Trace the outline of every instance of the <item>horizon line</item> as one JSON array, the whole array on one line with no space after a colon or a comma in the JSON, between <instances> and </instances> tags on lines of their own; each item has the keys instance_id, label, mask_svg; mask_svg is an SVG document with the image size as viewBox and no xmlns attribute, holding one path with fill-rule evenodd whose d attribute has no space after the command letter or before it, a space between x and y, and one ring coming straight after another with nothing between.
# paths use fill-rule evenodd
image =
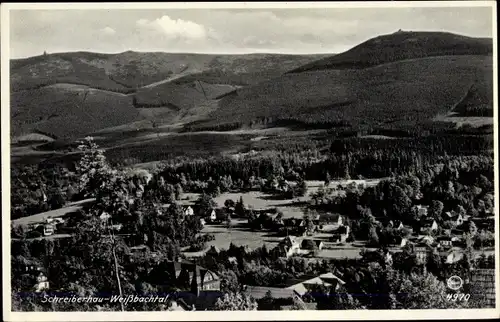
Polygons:
<instances>
[{"instance_id":1,"label":"horizon line","mask_svg":"<svg viewBox=\"0 0 500 322\"><path fill-rule=\"evenodd\" d=\"M256 55L289 55L293 56L316 55L335 55L339 52L332 52L328 51L322 52L301 52L297 53L287 52L261 51L237 52L233 53L229 52L213 52L183 51L172 51L150 50L135 50L129 49L129 50L114 52L105 52L99 51L81 50L63 51L51 52L45 51L45 53L37 55L14 57L10 57L10 60L14 60L27 59L31 58L44 56L44 54L49 55L67 54L84 53L96 54L105 55L118 55L128 53L140 53L144 54L151 53L176 54L181 55L220 55L233 56Z\"/></svg>"},{"instance_id":2,"label":"horizon line","mask_svg":"<svg viewBox=\"0 0 500 322\"><path fill-rule=\"evenodd\" d=\"M483 39L489 39L494 40L494 36L473 36L446 30L402 30L400 29L392 33L382 34L366 39L366 40L350 46L346 49L334 52L335 51L317 52L297 52L275 51L271 50L267 51L255 51L241 52L232 53L230 52L213 52L207 51L203 52L195 51L174 51L152 50L136 50L130 49L122 51L112 52L104 52L84 50L79 50L59 51L51 53L47 53L47 51L38 55L14 57L9 57L10 60L15 60L26 59L43 56L45 52L47 55L75 53L89 53L105 55L117 55L130 52L133 53L158 53L186 55L190 54L193 55L225 55L229 56L258 55L292 55L296 56L315 55L335 55L349 50L371 39L383 36L388 36L399 32L420 33L446 33L470 38Z\"/></svg>"}]
</instances>

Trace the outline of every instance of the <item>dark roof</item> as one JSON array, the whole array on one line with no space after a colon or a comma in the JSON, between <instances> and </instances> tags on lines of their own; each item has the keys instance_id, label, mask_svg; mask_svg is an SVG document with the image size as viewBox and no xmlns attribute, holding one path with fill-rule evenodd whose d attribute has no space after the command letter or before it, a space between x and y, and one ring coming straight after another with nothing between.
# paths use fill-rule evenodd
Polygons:
<instances>
[{"instance_id":1,"label":"dark roof","mask_svg":"<svg viewBox=\"0 0 500 322\"><path fill-rule=\"evenodd\" d=\"M162 263L162 267L166 266L167 270L170 269L174 269L176 273L176 274L184 270L189 271L187 272L192 272L196 271L196 275L199 276L203 276L208 273L211 273L217 280L218 276L215 273L205 268L195 264L189 261L181 259L182 260L176 261L166 261Z\"/></svg>"},{"instance_id":2,"label":"dark roof","mask_svg":"<svg viewBox=\"0 0 500 322\"><path fill-rule=\"evenodd\" d=\"M425 219L421 222L422 226L426 227L424 226L429 226L434 225L432 224L436 221L433 219Z\"/></svg>"},{"instance_id":3,"label":"dark roof","mask_svg":"<svg viewBox=\"0 0 500 322\"><path fill-rule=\"evenodd\" d=\"M196 311L211 310L215 305L215 304L219 298L223 297L224 293L217 291L200 291L198 297L196 294L189 292L179 292L176 299L181 299L188 307L195 306Z\"/></svg>"},{"instance_id":4,"label":"dark roof","mask_svg":"<svg viewBox=\"0 0 500 322\"><path fill-rule=\"evenodd\" d=\"M288 278L282 283L276 286L279 288L286 288L300 283L304 281L314 277L315 276L309 275L307 275L307 276L299 278Z\"/></svg>"},{"instance_id":5,"label":"dark roof","mask_svg":"<svg viewBox=\"0 0 500 322\"><path fill-rule=\"evenodd\" d=\"M217 253L217 255L220 251L218 247L212 245L208 251L206 252L209 253Z\"/></svg>"},{"instance_id":6,"label":"dark roof","mask_svg":"<svg viewBox=\"0 0 500 322\"><path fill-rule=\"evenodd\" d=\"M317 310L317 303L313 302L314 303L304 302L305 309L308 310ZM293 305L284 305L279 308L282 310L293 310L295 306Z\"/></svg>"},{"instance_id":7,"label":"dark roof","mask_svg":"<svg viewBox=\"0 0 500 322\"><path fill-rule=\"evenodd\" d=\"M244 293L256 299L262 299L270 292L272 298L278 299L279 298L285 299L290 298L297 296L297 294L294 290L283 288L270 287L258 286L245 286Z\"/></svg>"},{"instance_id":8,"label":"dark roof","mask_svg":"<svg viewBox=\"0 0 500 322\"><path fill-rule=\"evenodd\" d=\"M326 214L321 214L319 218L319 222L323 223L336 222L338 221L339 217L341 217L342 216L338 213L328 213Z\"/></svg>"}]
</instances>

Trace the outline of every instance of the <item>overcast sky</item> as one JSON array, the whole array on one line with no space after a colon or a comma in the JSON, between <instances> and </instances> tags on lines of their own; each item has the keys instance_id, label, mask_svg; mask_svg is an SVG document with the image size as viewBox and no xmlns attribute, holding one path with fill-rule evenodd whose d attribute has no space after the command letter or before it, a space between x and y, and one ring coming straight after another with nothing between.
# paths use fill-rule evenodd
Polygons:
<instances>
[{"instance_id":1,"label":"overcast sky","mask_svg":"<svg viewBox=\"0 0 500 322\"><path fill-rule=\"evenodd\" d=\"M480 7L470 8L370 8L341 9L337 8L319 9L172 9L139 10L135 9L89 10L10 10L10 30L11 58L17 58L38 55L46 52L86 51L112 53L130 50L141 51L224 53L274 52L295 54L306 53L336 53L344 51L372 37L394 32L398 29L420 31L447 31L471 36L492 37L492 21L491 8Z\"/></svg>"}]
</instances>

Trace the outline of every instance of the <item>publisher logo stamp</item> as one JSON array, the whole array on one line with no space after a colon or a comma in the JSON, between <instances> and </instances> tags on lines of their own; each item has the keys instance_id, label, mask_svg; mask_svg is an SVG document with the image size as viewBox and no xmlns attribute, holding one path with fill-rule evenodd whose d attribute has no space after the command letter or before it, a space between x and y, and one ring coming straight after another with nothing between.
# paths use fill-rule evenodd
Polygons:
<instances>
[{"instance_id":1,"label":"publisher logo stamp","mask_svg":"<svg viewBox=\"0 0 500 322\"><path fill-rule=\"evenodd\" d=\"M463 279L458 276L455 275L448 278L447 283L448 288L455 291L458 290L462 287L464 282L463 283Z\"/></svg>"}]
</instances>

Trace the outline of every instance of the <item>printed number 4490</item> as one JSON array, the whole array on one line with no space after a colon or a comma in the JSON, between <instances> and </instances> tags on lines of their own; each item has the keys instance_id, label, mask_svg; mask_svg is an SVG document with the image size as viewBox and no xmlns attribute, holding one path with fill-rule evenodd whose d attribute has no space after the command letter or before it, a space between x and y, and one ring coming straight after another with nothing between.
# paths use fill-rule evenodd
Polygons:
<instances>
[{"instance_id":1,"label":"printed number 4490","mask_svg":"<svg viewBox=\"0 0 500 322\"><path fill-rule=\"evenodd\" d=\"M450 301L456 302L457 301L468 301L470 297L470 294L460 293L456 293L452 294L447 294L447 300Z\"/></svg>"}]
</instances>

